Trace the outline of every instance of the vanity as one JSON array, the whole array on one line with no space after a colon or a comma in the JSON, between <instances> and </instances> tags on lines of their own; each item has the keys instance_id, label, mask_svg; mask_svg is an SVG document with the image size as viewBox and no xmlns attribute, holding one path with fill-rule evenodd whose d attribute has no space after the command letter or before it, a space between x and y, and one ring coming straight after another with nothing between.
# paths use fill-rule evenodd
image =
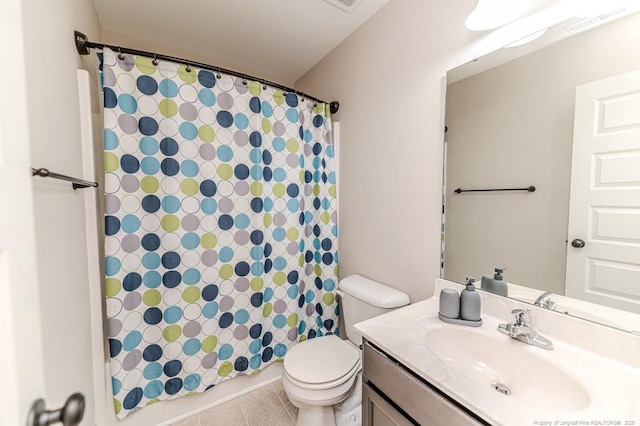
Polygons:
<instances>
[{"instance_id":1,"label":"vanity","mask_svg":"<svg viewBox=\"0 0 640 426\"><path fill-rule=\"evenodd\" d=\"M363 425L536 425L581 424L640 425L640 337L590 322L560 314L482 291L482 326L475 328L445 323L438 319L438 295L441 288L454 288L459 291L463 286L437 278L434 297L355 325L356 329L363 335ZM553 350L547 350L524 343L498 332L498 325L514 320L511 310L529 309L535 329L553 342Z\"/></svg>"},{"instance_id":2,"label":"vanity","mask_svg":"<svg viewBox=\"0 0 640 426\"><path fill-rule=\"evenodd\" d=\"M364 361L362 401L363 407L363 425L369 426L378 425L410 425L414 424L471 425L488 424L466 410L456 402L451 400L435 386L380 349L370 342L365 340L363 344L363 357Z\"/></svg>"}]
</instances>

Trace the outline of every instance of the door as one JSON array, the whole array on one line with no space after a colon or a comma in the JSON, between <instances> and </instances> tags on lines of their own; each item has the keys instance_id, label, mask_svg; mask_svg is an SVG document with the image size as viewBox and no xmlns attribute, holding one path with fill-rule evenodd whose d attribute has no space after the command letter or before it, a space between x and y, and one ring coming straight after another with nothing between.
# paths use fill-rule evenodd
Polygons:
<instances>
[{"instance_id":1,"label":"door","mask_svg":"<svg viewBox=\"0 0 640 426\"><path fill-rule=\"evenodd\" d=\"M84 410L84 398L77 394L61 403L57 410L48 410L44 400L46 396L45 376L56 366L46 365L42 325L45 318L48 325L54 327L59 325L56 317L45 317L42 313L42 307L37 275L34 197L30 167L32 140L28 110L27 74L25 42L23 0L1 0L0 5L0 50L7 59L0 68L0 171L0 411L0 425L24 426L34 424L54 424L62 420L71 425L80 423Z\"/></svg>"},{"instance_id":2,"label":"door","mask_svg":"<svg viewBox=\"0 0 640 426\"><path fill-rule=\"evenodd\" d=\"M1 0L0 5L0 49L7 60L0 68L0 92L4 101L0 103L0 315L2 327L0 349L0 374L2 381L0 388L0 425L25 425L28 410L33 401L44 396L44 377L41 341L39 304L35 262L33 208L31 181L29 170L29 141L27 117L24 54L22 34L21 2L17 0Z\"/></svg>"},{"instance_id":3,"label":"door","mask_svg":"<svg viewBox=\"0 0 640 426\"><path fill-rule=\"evenodd\" d=\"M576 89L576 98L567 257L566 295L584 300L634 312L640 312L640 70L581 85Z\"/></svg>"}]
</instances>

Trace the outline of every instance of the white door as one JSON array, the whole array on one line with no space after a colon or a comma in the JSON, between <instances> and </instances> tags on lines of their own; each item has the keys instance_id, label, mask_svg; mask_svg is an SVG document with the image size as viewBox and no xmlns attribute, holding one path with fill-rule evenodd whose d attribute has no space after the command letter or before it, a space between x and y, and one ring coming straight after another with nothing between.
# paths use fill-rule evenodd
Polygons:
<instances>
[{"instance_id":1,"label":"white door","mask_svg":"<svg viewBox=\"0 0 640 426\"><path fill-rule=\"evenodd\" d=\"M567 257L566 295L577 298L634 312L640 312L640 71L635 71L579 86L576 91L576 98Z\"/></svg>"},{"instance_id":2,"label":"white door","mask_svg":"<svg viewBox=\"0 0 640 426\"><path fill-rule=\"evenodd\" d=\"M0 388L0 425L25 425L28 409L33 401L44 396L43 361L42 357L38 289L35 263L33 209L31 179L29 172L29 140L26 107L26 93L20 0L1 0L0 5L0 50L6 61L0 67L0 92L3 100L0 104L0 320L2 330L0 348L0 373L2 384Z\"/></svg>"},{"instance_id":3,"label":"white door","mask_svg":"<svg viewBox=\"0 0 640 426\"><path fill-rule=\"evenodd\" d=\"M29 417L33 422L43 418L35 414L29 415L33 403L41 399L39 407L42 412L63 407L47 407L45 391L45 363L41 325L41 304L37 279L34 213L34 200L30 167L30 142L23 29L22 0L0 0L0 50L5 60L0 68L0 180L0 394L0 425L25 426ZM69 422L69 414L77 420L82 410L71 409L64 412L65 419ZM51 424L62 412L45 414L51 420L43 424ZM83 404L77 398L66 408L79 408ZM55 322L56 318L47 318L48 323Z\"/></svg>"}]
</instances>

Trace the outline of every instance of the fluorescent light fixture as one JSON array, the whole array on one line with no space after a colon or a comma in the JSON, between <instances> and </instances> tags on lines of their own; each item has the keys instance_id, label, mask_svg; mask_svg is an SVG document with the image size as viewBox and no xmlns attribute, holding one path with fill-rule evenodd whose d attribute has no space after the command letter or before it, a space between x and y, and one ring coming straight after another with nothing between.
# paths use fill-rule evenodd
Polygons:
<instances>
[{"instance_id":1,"label":"fluorescent light fixture","mask_svg":"<svg viewBox=\"0 0 640 426\"><path fill-rule=\"evenodd\" d=\"M511 48L521 46L531 42L539 38L543 35L545 34L548 29L549 28L545 28L541 30L529 35L524 37L505 46L505 48Z\"/></svg>"},{"instance_id":2,"label":"fluorescent light fixture","mask_svg":"<svg viewBox=\"0 0 640 426\"><path fill-rule=\"evenodd\" d=\"M465 22L465 25L469 30L480 31L496 28L504 25L520 17L524 9L524 4L522 0L478 0L476 7L468 16Z\"/></svg>"},{"instance_id":3,"label":"fluorescent light fixture","mask_svg":"<svg viewBox=\"0 0 640 426\"><path fill-rule=\"evenodd\" d=\"M492 51L516 43L524 44L525 39L529 38L533 39L533 35L539 33L548 28L573 16L570 3L575 0L566 0L555 3L549 7L504 26L490 33L483 41L483 51Z\"/></svg>"},{"instance_id":4,"label":"fluorescent light fixture","mask_svg":"<svg viewBox=\"0 0 640 426\"><path fill-rule=\"evenodd\" d=\"M548 28L574 17L579 17L583 15L592 15L585 19L597 18L600 22L616 12L622 11L615 15L619 17L640 11L640 0L559 0L539 11L506 24L492 32L482 39L478 45L476 55L479 56L504 47L513 47L524 44L542 36ZM467 21L473 17L472 23L473 29L477 28L474 15L476 11L490 3L496 4L502 3L506 0L483 0L479 0L476 8L469 17ZM510 0L514 3L522 0ZM467 26L471 29L467 22Z\"/></svg>"}]
</instances>

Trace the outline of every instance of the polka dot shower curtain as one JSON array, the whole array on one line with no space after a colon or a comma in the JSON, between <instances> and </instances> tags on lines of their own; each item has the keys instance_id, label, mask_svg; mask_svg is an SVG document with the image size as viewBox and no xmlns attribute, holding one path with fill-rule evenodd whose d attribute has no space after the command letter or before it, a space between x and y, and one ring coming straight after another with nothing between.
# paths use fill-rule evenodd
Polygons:
<instances>
[{"instance_id":1,"label":"polka dot shower curtain","mask_svg":"<svg viewBox=\"0 0 640 426\"><path fill-rule=\"evenodd\" d=\"M334 169L334 150L328 105L320 104L243 79L164 61L155 66L152 58L128 55L122 59L107 47L100 55L104 98L106 303L115 411L120 419L151 403L203 391L235 376L253 374L273 362L281 360L293 345L308 338L337 333L337 306L335 298L337 275L336 179Z\"/></svg>"}]
</instances>

